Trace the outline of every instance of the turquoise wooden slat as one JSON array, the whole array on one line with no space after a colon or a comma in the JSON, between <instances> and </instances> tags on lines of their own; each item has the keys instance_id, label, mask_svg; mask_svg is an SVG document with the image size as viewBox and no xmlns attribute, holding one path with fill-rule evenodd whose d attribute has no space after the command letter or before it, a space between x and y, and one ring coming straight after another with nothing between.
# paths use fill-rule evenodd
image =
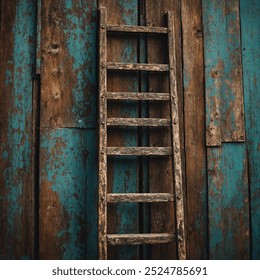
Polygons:
<instances>
[{"instance_id":1,"label":"turquoise wooden slat","mask_svg":"<svg viewBox=\"0 0 260 280\"><path fill-rule=\"evenodd\" d=\"M246 155L245 143L225 143L220 147L208 148L208 191L209 225L209 259L250 259L249 217L248 182Z\"/></svg>"},{"instance_id":2,"label":"turquoise wooden slat","mask_svg":"<svg viewBox=\"0 0 260 280\"><path fill-rule=\"evenodd\" d=\"M84 259L88 258L93 259L97 259L97 208L95 207L97 203L97 185L96 136L94 130L65 129L60 129L46 130L41 139L41 174L40 183L41 187L40 192L41 199L40 208L40 258L45 259Z\"/></svg>"},{"instance_id":3,"label":"turquoise wooden slat","mask_svg":"<svg viewBox=\"0 0 260 280\"><path fill-rule=\"evenodd\" d=\"M245 140L244 135L244 122L243 101L242 78L241 56L240 37L239 14L239 0L216 0L212 1L202 0L203 14L204 29L205 67L205 73L206 79L205 83L206 95L206 138L208 146L216 146L221 145L221 142L240 142Z\"/></svg>"},{"instance_id":4,"label":"turquoise wooden slat","mask_svg":"<svg viewBox=\"0 0 260 280\"><path fill-rule=\"evenodd\" d=\"M1 108L0 117L1 121L0 130L0 210L1 213L0 254L0 259L26 259L34 257L33 229L33 188L31 180L32 164L31 160L32 152L32 72L34 68L35 56L35 40L36 10L35 1L31 0L17 1L1 1L1 80L1 89L0 96Z\"/></svg>"},{"instance_id":5,"label":"turquoise wooden slat","mask_svg":"<svg viewBox=\"0 0 260 280\"><path fill-rule=\"evenodd\" d=\"M260 259L260 22L259 18L260 14L260 2L257 0L247 1L249 0L241 0L240 3L241 25L242 39L242 51L244 91L246 127L246 133L249 164L251 208L251 215L252 259Z\"/></svg>"}]
</instances>

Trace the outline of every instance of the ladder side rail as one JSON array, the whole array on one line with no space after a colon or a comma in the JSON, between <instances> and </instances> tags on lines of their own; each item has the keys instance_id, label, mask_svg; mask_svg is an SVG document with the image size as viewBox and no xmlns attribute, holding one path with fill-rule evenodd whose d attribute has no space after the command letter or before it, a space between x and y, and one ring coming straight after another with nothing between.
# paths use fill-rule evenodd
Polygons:
<instances>
[{"instance_id":1,"label":"ladder side rail","mask_svg":"<svg viewBox=\"0 0 260 280\"><path fill-rule=\"evenodd\" d=\"M107 83L107 72L106 68L107 58L107 30L106 32L107 15L106 8L100 6L100 15L99 38L99 208L98 215L99 217L98 228L99 259L107 259L107 204L106 200L107 188L107 156L106 152L107 144L107 126L106 122L107 118L107 103L106 99Z\"/></svg>"},{"instance_id":2,"label":"ladder side rail","mask_svg":"<svg viewBox=\"0 0 260 280\"><path fill-rule=\"evenodd\" d=\"M178 249L178 258L181 260L186 259L186 241L184 211L184 207L182 171L182 159L181 155L180 132L179 114L178 103L178 98L176 72L176 40L175 38L176 34L174 24L174 12L168 12L168 44L169 64L170 68L169 73L170 93L170 97L172 126L172 138L173 160L174 175L175 187L175 194L176 200L175 204L176 210L176 223L177 229L176 229Z\"/></svg>"}]
</instances>

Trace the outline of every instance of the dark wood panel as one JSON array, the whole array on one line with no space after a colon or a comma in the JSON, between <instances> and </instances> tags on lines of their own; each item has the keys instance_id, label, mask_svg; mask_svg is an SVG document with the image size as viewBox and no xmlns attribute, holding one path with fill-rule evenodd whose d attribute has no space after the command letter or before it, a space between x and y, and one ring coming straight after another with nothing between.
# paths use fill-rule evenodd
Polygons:
<instances>
[{"instance_id":1,"label":"dark wood panel","mask_svg":"<svg viewBox=\"0 0 260 280\"><path fill-rule=\"evenodd\" d=\"M183 72L184 94L185 141L186 171L187 193L187 259L207 259L208 255L207 248L208 243L207 224L207 190L206 173L207 169L206 164L205 127L204 74L203 51L203 36L202 11L201 0L190 1L184 0L182 3L182 27L183 49Z\"/></svg>"}]
</instances>

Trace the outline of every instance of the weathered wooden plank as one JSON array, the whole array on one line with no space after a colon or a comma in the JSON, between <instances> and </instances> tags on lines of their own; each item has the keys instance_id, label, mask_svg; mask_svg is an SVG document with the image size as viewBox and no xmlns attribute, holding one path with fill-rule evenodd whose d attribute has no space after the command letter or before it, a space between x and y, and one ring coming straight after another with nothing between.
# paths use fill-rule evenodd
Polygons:
<instances>
[{"instance_id":1,"label":"weathered wooden plank","mask_svg":"<svg viewBox=\"0 0 260 280\"><path fill-rule=\"evenodd\" d=\"M110 126L142 126L157 127L170 126L171 124L171 120L169 119L148 118L147 118L108 118L107 121L107 125Z\"/></svg>"},{"instance_id":2,"label":"weathered wooden plank","mask_svg":"<svg viewBox=\"0 0 260 280\"><path fill-rule=\"evenodd\" d=\"M229 1L225 0L217 1L210 1L202 0L203 14L203 20L205 28L204 32L205 58L205 72L206 78L205 82L206 92L206 140L208 146L217 146L224 142L240 142L245 140L244 129L244 118L243 99L242 76L240 36L239 13L239 1L235 0Z\"/></svg>"},{"instance_id":3,"label":"weathered wooden plank","mask_svg":"<svg viewBox=\"0 0 260 280\"><path fill-rule=\"evenodd\" d=\"M249 205L248 188L248 175L245 143L225 143L220 147L208 148L208 196L209 218L209 259L250 259Z\"/></svg>"},{"instance_id":4,"label":"weathered wooden plank","mask_svg":"<svg viewBox=\"0 0 260 280\"><path fill-rule=\"evenodd\" d=\"M108 147L107 150L107 155L111 156L113 155L124 156L128 155L135 156L168 156L172 155L172 148L166 147Z\"/></svg>"},{"instance_id":5,"label":"weathered wooden plank","mask_svg":"<svg viewBox=\"0 0 260 280\"><path fill-rule=\"evenodd\" d=\"M151 159L149 163L150 171L150 175L149 179L151 192L173 192L174 177L171 157L167 159L156 158L155 160ZM167 0L158 1L150 0L146 2L146 24L150 26L167 26L165 11L175 11L176 15L175 20L175 25L177 33L175 37L181 38L180 29L180 5L178 0L171 1ZM175 213L174 206L169 204L167 207L161 207L164 205L151 205L151 215L154 219L151 219L151 231L156 232L170 232L175 226ZM168 63L168 52L164 50L168 49L167 41L162 37L149 36L147 40L147 51L148 63ZM150 255L152 259L177 259L176 241L168 244L152 246ZM182 85L181 46L181 40L178 39L176 52L177 60L177 77L179 114L181 128L182 132L183 124L182 110L183 106ZM149 91L154 92L169 92L169 81L167 75L149 73ZM158 133L157 131L150 131L150 137L149 141L151 146L171 146L171 131ZM165 104L157 104L153 103L149 105L149 117L169 118L170 114L170 108ZM180 148L184 157L183 148L183 140Z\"/></svg>"},{"instance_id":6,"label":"weathered wooden plank","mask_svg":"<svg viewBox=\"0 0 260 280\"><path fill-rule=\"evenodd\" d=\"M156 33L167 34L167 28L163 27L144 26L140 26L120 25L108 25L107 27L107 31L114 32L120 32L139 33L137 32L144 33Z\"/></svg>"},{"instance_id":7,"label":"weathered wooden plank","mask_svg":"<svg viewBox=\"0 0 260 280\"><path fill-rule=\"evenodd\" d=\"M167 193L155 193L157 194L151 193L138 193L124 194L120 193L122 194L107 194L107 202L113 203L124 202L147 202L145 203L152 202L172 202L174 198L173 199L173 194Z\"/></svg>"},{"instance_id":8,"label":"weathered wooden plank","mask_svg":"<svg viewBox=\"0 0 260 280\"><path fill-rule=\"evenodd\" d=\"M96 89L96 32L97 0L87 1L88 0L79 1L74 1L66 0L61 4L59 0L48 0L42 2L41 9L41 55L42 59L41 64L41 79L42 83L41 92L41 115L41 127L91 127L95 126L96 120Z\"/></svg>"},{"instance_id":9,"label":"weathered wooden plank","mask_svg":"<svg viewBox=\"0 0 260 280\"><path fill-rule=\"evenodd\" d=\"M99 40L99 105L99 228L98 232L99 234L98 238L99 242L99 259L107 259L107 237L106 239L107 231L107 206L106 202L107 184L107 157L106 153L107 143L107 103L106 99L107 83L107 75L106 70L104 66L107 60L107 38L106 29L107 17L107 13L105 8L100 8Z\"/></svg>"},{"instance_id":10,"label":"weathered wooden plank","mask_svg":"<svg viewBox=\"0 0 260 280\"><path fill-rule=\"evenodd\" d=\"M107 65L107 69L110 70L115 70L134 71L154 71L156 72L167 71L169 70L169 66L166 64L157 64L139 63L124 63L108 62Z\"/></svg>"},{"instance_id":11,"label":"weathered wooden plank","mask_svg":"<svg viewBox=\"0 0 260 280\"><path fill-rule=\"evenodd\" d=\"M109 159L108 164L108 191L116 193L125 192L138 192L138 174L139 170L138 163L138 157L114 157ZM139 228L138 205L134 203L124 205L121 204L109 206L108 229L108 233L125 233L138 232ZM138 25L138 0L132 0L124 1L122 0L100 0L99 5L107 8L108 20L108 24L119 25ZM108 38L108 61L114 61L124 63L131 63L137 61L137 40L136 36L118 36L118 34L111 34ZM108 71L108 91L113 92L134 92L138 91L138 76L136 72L130 72L124 73L116 71ZM119 133L116 131L110 131L108 138L108 145L113 146L138 146L138 140L137 127L130 130ZM138 117L138 107L136 102L110 102L108 108L108 117ZM113 247L108 249L108 259L139 259L139 251L137 245L130 248L125 246Z\"/></svg>"},{"instance_id":12,"label":"weathered wooden plank","mask_svg":"<svg viewBox=\"0 0 260 280\"><path fill-rule=\"evenodd\" d=\"M112 100L144 100L149 101L147 100L156 101L165 101L169 100L169 93L154 93L144 92L140 93L130 92L107 92L107 99Z\"/></svg>"},{"instance_id":13,"label":"weathered wooden plank","mask_svg":"<svg viewBox=\"0 0 260 280\"><path fill-rule=\"evenodd\" d=\"M184 0L181 2L182 24L183 51L183 71L184 93L184 107L185 129L185 160L186 164L187 200L186 206L187 212L187 259L207 259L208 255L207 246L208 246L207 211L207 193L206 170L205 120L204 83L203 39L202 9L201 0Z\"/></svg>"},{"instance_id":14,"label":"weathered wooden plank","mask_svg":"<svg viewBox=\"0 0 260 280\"><path fill-rule=\"evenodd\" d=\"M186 232L184 214L184 197L182 167L183 166L182 161L180 145L180 128L179 117L178 98L176 73L177 69L176 64L176 35L174 23L174 16L173 12L168 12L168 31L169 29L168 41L170 73L169 81L170 83L171 105L172 132L172 144L174 167L175 190L176 202L176 224L177 228L176 230L178 237L178 258L182 260L186 258Z\"/></svg>"},{"instance_id":15,"label":"weathered wooden plank","mask_svg":"<svg viewBox=\"0 0 260 280\"><path fill-rule=\"evenodd\" d=\"M95 130L89 130L64 128L62 129L45 129L41 136L40 170L41 174L40 181L40 246L39 251L40 255L40 259L76 259L97 258L97 211L95 205L97 205L97 173L96 134Z\"/></svg>"},{"instance_id":16,"label":"weathered wooden plank","mask_svg":"<svg viewBox=\"0 0 260 280\"><path fill-rule=\"evenodd\" d=\"M28 0L22 1L7 1L3 0L0 3L0 82L1 89L0 94L0 214L0 259L30 259L34 258L34 196L31 173L32 169L32 151L33 147L32 126L32 69L34 69L35 55L35 42L36 8L35 1Z\"/></svg>"},{"instance_id":17,"label":"weathered wooden plank","mask_svg":"<svg viewBox=\"0 0 260 280\"><path fill-rule=\"evenodd\" d=\"M246 131L247 146L249 165L250 188L251 224L251 238L252 242L251 247L251 258L260 260L260 93L260 79L259 75L260 63L260 23L259 19L260 9L260 2L255 0L253 1L240 0L241 31L242 39L242 51L243 71L244 93L245 109Z\"/></svg>"},{"instance_id":18,"label":"weathered wooden plank","mask_svg":"<svg viewBox=\"0 0 260 280\"><path fill-rule=\"evenodd\" d=\"M108 237L108 242L112 245L128 245L147 244L157 244L173 242L176 235L167 233L154 234L150 233L152 234L109 234Z\"/></svg>"}]
</instances>

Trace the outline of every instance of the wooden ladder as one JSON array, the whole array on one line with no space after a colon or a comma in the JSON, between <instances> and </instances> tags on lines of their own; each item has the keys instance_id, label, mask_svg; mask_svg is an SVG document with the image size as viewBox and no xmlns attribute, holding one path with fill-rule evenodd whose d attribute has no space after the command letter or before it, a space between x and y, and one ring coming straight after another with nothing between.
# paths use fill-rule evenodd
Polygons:
<instances>
[{"instance_id":1,"label":"wooden ladder","mask_svg":"<svg viewBox=\"0 0 260 280\"><path fill-rule=\"evenodd\" d=\"M176 241L178 244L178 259L186 259L185 224L184 217L183 194L182 171L182 163L180 143L180 132L178 112L178 101L176 80L176 48L174 24L174 16L173 12L168 12L168 27L139 26L111 25L107 25L107 17L106 8L100 7L99 45L99 148L99 225L98 227L99 259L107 259L107 250L108 244L115 245L158 244ZM174 176L174 187L175 193L107 193L107 156L171 156L173 160ZM132 202L141 202L145 203L162 202L171 202L175 200L176 226L176 231L171 233L129 234L107 234L107 203ZM168 34L169 64L126 63L107 62L107 34L108 32L166 34ZM172 147L107 147L107 126L154 126L161 127L166 126L171 127ZM140 93L128 92L107 92L107 71L151 71L155 72L168 71L170 93L158 93L144 92ZM107 118L107 100L145 100L160 101L162 100L170 102L171 114L169 119L147 118Z\"/></svg>"}]
</instances>

